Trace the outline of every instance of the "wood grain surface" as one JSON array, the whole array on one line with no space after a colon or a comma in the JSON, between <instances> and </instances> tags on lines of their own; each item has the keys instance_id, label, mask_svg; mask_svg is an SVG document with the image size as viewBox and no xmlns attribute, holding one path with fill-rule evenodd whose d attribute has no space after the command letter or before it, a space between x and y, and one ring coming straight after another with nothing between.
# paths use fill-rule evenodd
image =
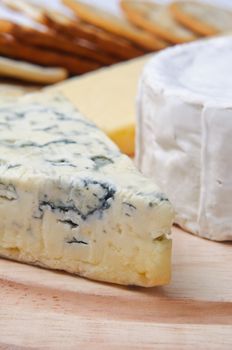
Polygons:
<instances>
[{"instance_id":1,"label":"wood grain surface","mask_svg":"<svg viewBox=\"0 0 232 350\"><path fill-rule=\"evenodd\" d=\"M60 272L55 272L1 259L0 262L0 349L199 349L232 349L232 243L217 243L204 240L174 228L173 233L173 275L172 282L169 286L148 289L133 287L123 287L94 282Z\"/></svg>"}]
</instances>

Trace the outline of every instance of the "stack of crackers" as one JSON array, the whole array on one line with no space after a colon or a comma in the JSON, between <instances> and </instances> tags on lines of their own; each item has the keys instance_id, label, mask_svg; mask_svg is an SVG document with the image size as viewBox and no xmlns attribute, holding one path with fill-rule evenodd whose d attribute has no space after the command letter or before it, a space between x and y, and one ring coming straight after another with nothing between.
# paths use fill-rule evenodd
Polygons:
<instances>
[{"instance_id":1,"label":"stack of crackers","mask_svg":"<svg viewBox=\"0 0 232 350\"><path fill-rule=\"evenodd\" d=\"M125 60L137 57L149 52L160 50L174 44L182 43L198 39L200 37L232 32L232 12L221 8L195 1L174 1L168 5L164 5L153 0L120 0L121 15L111 13L97 4L104 1L76 0L0 0L0 56L0 75L9 76L25 80L48 84L64 79L70 75L78 75Z\"/></svg>"}]
</instances>

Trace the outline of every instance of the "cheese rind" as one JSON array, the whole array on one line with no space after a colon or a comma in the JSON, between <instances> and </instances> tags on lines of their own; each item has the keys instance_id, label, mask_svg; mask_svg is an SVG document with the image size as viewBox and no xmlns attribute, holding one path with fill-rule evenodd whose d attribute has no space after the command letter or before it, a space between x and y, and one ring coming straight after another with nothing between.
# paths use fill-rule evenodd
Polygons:
<instances>
[{"instance_id":1,"label":"cheese rind","mask_svg":"<svg viewBox=\"0 0 232 350\"><path fill-rule=\"evenodd\" d=\"M170 266L171 242L168 238L173 216L173 210L166 196L155 186L138 172L129 158L121 154L116 146L91 122L81 116L79 112L62 95L42 94L34 94L19 98L17 102L6 102L1 105L0 142L1 157L0 162L0 254L4 257L79 274L93 279L117 283L150 286L167 283L170 278Z\"/></svg>"},{"instance_id":2,"label":"cheese rind","mask_svg":"<svg viewBox=\"0 0 232 350\"><path fill-rule=\"evenodd\" d=\"M231 218L232 206L231 198L232 194L232 180L230 175L232 166L231 153L232 116L231 111L232 84L230 79L232 52L232 38L226 37L184 45L166 50L152 59L145 68L140 85L138 100L137 164L143 173L152 177L160 187L168 196L176 212L176 223L191 232L206 238L220 241L232 239L232 222Z\"/></svg>"}]
</instances>

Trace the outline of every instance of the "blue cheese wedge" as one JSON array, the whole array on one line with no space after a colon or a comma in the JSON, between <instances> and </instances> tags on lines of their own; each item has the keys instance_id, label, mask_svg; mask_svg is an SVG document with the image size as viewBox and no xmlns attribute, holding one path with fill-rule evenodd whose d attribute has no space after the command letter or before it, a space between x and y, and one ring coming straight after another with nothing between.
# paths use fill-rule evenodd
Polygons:
<instances>
[{"instance_id":1,"label":"blue cheese wedge","mask_svg":"<svg viewBox=\"0 0 232 350\"><path fill-rule=\"evenodd\" d=\"M90 121L82 117L72 104L61 95L30 94L13 101L2 102L0 108L0 256L53 269L60 269L92 279L122 284L151 286L169 283L170 273L171 242L169 235L173 217L173 210L166 196L151 182L139 173L130 159L121 153L117 147Z\"/></svg>"}]
</instances>

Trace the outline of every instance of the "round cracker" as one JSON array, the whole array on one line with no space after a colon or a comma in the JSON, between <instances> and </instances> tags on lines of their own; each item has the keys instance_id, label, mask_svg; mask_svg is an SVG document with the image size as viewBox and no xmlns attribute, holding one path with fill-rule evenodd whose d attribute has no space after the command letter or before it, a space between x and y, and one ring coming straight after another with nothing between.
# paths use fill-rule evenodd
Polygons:
<instances>
[{"instance_id":1,"label":"round cracker","mask_svg":"<svg viewBox=\"0 0 232 350\"><path fill-rule=\"evenodd\" d=\"M7 34L0 34L0 54L7 57L14 58L41 65L48 66L57 67L61 67L65 68L72 74L80 74L88 72L96 69L102 66L97 62L91 61L84 58L79 58L57 52L53 50L52 51L46 50L36 47L26 45L15 39L12 35Z\"/></svg>"},{"instance_id":2,"label":"round cracker","mask_svg":"<svg viewBox=\"0 0 232 350\"><path fill-rule=\"evenodd\" d=\"M26 28L15 26L11 31L12 35L17 39L18 39L22 42L24 42L28 45L38 46L42 48L50 49L54 49L63 53L71 54L76 55L73 57L80 57L89 59L98 62L103 65L108 65L113 64L118 62L118 60L112 56L106 53L98 51L98 48L93 44L85 41L81 42L80 40L70 40L66 37L61 35L57 36L56 33L51 32L46 34L37 32L33 30Z\"/></svg>"},{"instance_id":3,"label":"round cracker","mask_svg":"<svg viewBox=\"0 0 232 350\"><path fill-rule=\"evenodd\" d=\"M118 62L118 59L116 59L112 56L104 52L102 52L93 44L89 42L77 40L72 40L71 44L69 39L61 34L58 37L55 32L49 28L42 24L38 24L34 19L26 17L25 13L17 12L10 8L6 8L2 4L0 10L4 10L0 14L0 20L7 22L8 20L8 32L21 41L26 43L30 45L38 46L43 48L54 49L60 51L64 53L73 54L76 56L86 58L98 62L102 65L109 65ZM20 12L21 7L17 8ZM16 5L14 3L14 8Z\"/></svg>"},{"instance_id":4,"label":"round cracker","mask_svg":"<svg viewBox=\"0 0 232 350\"><path fill-rule=\"evenodd\" d=\"M4 57L0 57L0 76L9 77L21 80L26 81L43 84L52 84L63 80L67 78L68 74L67 70L63 68L47 68L32 64L26 62L22 62L11 59Z\"/></svg>"},{"instance_id":5,"label":"round cracker","mask_svg":"<svg viewBox=\"0 0 232 350\"><path fill-rule=\"evenodd\" d=\"M122 18L118 16L112 14L98 7L87 4L80 1L72 0L63 0L63 3L73 10L81 19L89 23L105 30L112 33L123 37L148 50L157 50L162 49L168 46L167 42L164 41L136 27L129 22Z\"/></svg>"},{"instance_id":6,"label":"round cracker","mask_svg":"<svg viewBox=\"0 0 232 350\"><path fill-rule=\"evenodd\" d=\"M59 36L55 41L54 45L58 45L58 39L61 39L65 37L69 40L84 39L91 43L96 53L96 56L93 52L94 59L103 63L108 64L116 63L121 59L128 59L140 56L145 52L133 46L124 39L103 31L82 21L76 17L74 13L65 6L57 5L59 3L53 2L49 3L47 7L43 7L43 1L33 0L33 2L28 2L24 0L20 1L14 0L3 0L5 5L6 5L10 8L23 14L35 21L47 26L49 28L61 34ZM63 50L69 52L75 50L75 44L71 45L70 44L63 48ZM28 38L26 34L24 40L32 40L33 36ZM45 43L41 46L46 46L47 41L45 37ZM90 57L88 53L82 56ZM67 11L62 11L64 6ZM115 59L110 55L114 55ZM101 57L95 57L97 56L101 55ZM37 44L32 42L31 42L33 44Z\"/></svg>"},{"instance_id":7,"label":"round cracker","mask_svg":"<svg viewBox=\"0 0 232 350\"><path fill-rule=\"evenodd\" d=\"M99 28L79 20L72 22L70 20L69 24L59 21L57 17L54 16L54 14L46 13L44 17L44 23L49 27L53 29L57 32L67 36L68 37L73 39L77 37L87 40L97 46L99 50L115 56L121 59L129 59L137 57L142 55L147 52L147 50L143 50L137 47L136 47L127 40L124 39L111 33L107 33L107 32Z\"/></svg>"},{"instance_id":8,"label":"round cracker","mask_svg":"<svg viewBox=\"0 0 232 350\"><path fill-rule=\"evenodd\" d=\"M144 0L132 0L134 1L126 0L121 0L121 6L127 17L131 22L140 27L174 44L192 41L196 39L195 34L191 31L187 29L174 20L169 10L168 6L149 1Z\"/></svg>"},{"instance_id":9,"label":"round cracker","mask_svg":"<svg viewBox=\"0 0 232 350\"><path fill-rule=\"evenodd\" d=\"M170 5L170 9L175 19L180 23L184 25L200 35L209 36L232 31L232 12L226 9L208 4L202 3L198 1L175 1Z\"/></svg>"}]
</instances>

